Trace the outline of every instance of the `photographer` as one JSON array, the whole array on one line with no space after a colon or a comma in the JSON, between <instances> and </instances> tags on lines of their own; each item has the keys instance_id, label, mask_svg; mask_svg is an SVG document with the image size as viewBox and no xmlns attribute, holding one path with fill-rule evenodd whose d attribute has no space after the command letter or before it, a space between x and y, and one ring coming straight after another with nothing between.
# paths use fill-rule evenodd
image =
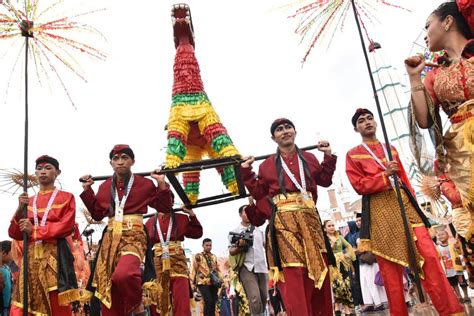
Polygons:
<instances>
[{"instance_id":1,"label":"photographer","mask_svg":"<svg viewBox=\"0 0 474 316\"><path fill-rule=\"evenodd\" d=\"M241 218L241 224L229 234L229 239L231 243L229 250L230 255L234 257L236 263L234 269L239 276L240 281L243 285L250 307L251 315L264 315L265 308L267 303L268 283L267 266L265 258L264 243L264 234L259 228L252 225L249 220L245 211L248 205L244 205L239 208L239 214Z\"/></svg>"}]
</instances>

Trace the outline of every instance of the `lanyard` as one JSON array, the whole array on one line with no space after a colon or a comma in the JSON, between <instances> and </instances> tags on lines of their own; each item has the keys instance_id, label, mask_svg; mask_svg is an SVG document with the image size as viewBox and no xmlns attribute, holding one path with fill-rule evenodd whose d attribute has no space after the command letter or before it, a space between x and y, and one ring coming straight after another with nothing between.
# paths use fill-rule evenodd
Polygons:
<instances>
[{"instance_id":1,"label":"lanyard","mask_svg":"<svg viewBox=\"0 0 474 316\"><path fill-rule=\"evenodd\" d=\"M387 168L382 162L369 147L367 144L363 143L362 144L363 146L376 162L381 166L383 170L387 170ZM389 160L387 149L385 144L381 144L382 148L383 148L385 157L388 162ZM394 185L392 177L389 177L390 182L393 188Z\"/></svg>"},{"instance_id":2,"label":"lanyard","mask_svg":"<svg viewBox=\"0 0 474 316\"><path fill-rule=\"evenodd\" d=\"M37 200L38 194L35 195L33 201L33 216L35 228L41 227L45 227L47 219L53 203L59 191L56 187L50 198L40 223L39 222L38 217L38 213ZM42 240L39 240L35 241L35 257L37 258L41 258L42 256L42 251L39 249L42 244Z\"/></svg>"},{"instance_id":3,"label":"lanyard","mask_svg":"<svg viewBox=\"0 0 474 316\"><path fill-rule=\"evenodd\" d=\"M124 214L123 213L125 204L131 190L134 180L134 175L132 174L130 179L123 197L121 201L119 201L119 196L117 190L117 188L115 188L115 198L114 196L115 204L115 216L114 220L121 223L123 222L123 218Z\"/></svg>"},{"instance_id":4,"label":"lanyard","mask_svg":"<svg viewBox=\"0 0 474 316\"><path fill-rule=\"evenodd\" d=\"M157 228L158 234L162 248L163 257L165 258L169 258L169 241L170 241L172 225L173 225L172 217L170 215L169 222L169 223L167 231L166 242L164 239L163 235L158 218L157 216Z\"/></svg>"},{"instance_id":5,"label":"lanyard","mask_svg":"<svg viewBox=\"0 0 474 316\"><path fill-rule=\"evenodd\" d=\"M299 189L301 193L304 197L305 199L309 199L309 196L306 189L306 185L305 176L301 159L297 154L298 159L299 171L301 182L301 186L298 182L293 174L289 169L284 160L285 159L281 159L282 166L285 172L297 189Z\"/></svg>"},{"instance_id":6,"label":"lanyard","mask_svg":"<svg viewBox=\"0 0 474 316\"><path fill-rule=\"evenodd\" d=\"M49 200L43 216L40 224L39 222L38 215L37 198L38 194L35 195L33 201L33 212L34 224L36 227L40 226L42 227L46 225L47 218L49 214L49 212L52 207L52 205L59 191L56 187Z\"/></svg>"}]
</instances>

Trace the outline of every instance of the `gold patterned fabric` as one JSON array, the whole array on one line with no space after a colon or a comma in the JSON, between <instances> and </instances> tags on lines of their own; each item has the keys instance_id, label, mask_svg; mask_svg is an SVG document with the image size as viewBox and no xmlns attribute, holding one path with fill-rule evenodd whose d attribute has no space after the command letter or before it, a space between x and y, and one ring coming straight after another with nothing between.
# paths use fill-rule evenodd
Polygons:
<instances>
[{"instance_id":1,"label":"gold patterned fabric","mask_svg":"<svg viewBox=\"0 0 474 316\"><path fill-rule=\"evenodd\" d=\"M51 303L50 301L49 292L54 291L58 289L57 276L57 245L50 243L43 243L41 246L43 251L42 258L35 257L35 244L30 244L28 248L28 297L30 305L28 311L34 315L52 315ZM23 266L20 272L19 280L14 289L12 300L12 304L23 309Z\"/></svg>"},{"instance_id":2,"label":"gold patterned fabric","mask_svg":"<svg viewBox=\"0 0 474 316\"><path fill-rule=\"evenodd\" d=\"M96 266L93 278L93 285L96 289L95 295L106 307L110 309L112 305L111 289L112 287L112 275L119 260L124 255L136 255L143 263L147 245L147 237L144 228L142 215L125 215L122 225L122 230L120 239L116 239L113 234L114 220L110 218L107 230L104 234L101 247L99 252Z\"/></svg>"},{"instance_id":3,"label":"gold patterned fabric","mask_svg":"<svg viewBox=\"0 0 474 316\"><path fill-rule=\"evenodd\" d=\"M474 152L474 58L464 55L459 62L453 62L447 66L440 67L429 72L424 82L426 88L425 93L429 111L428 119L434 123L432 127L436 141L436 147L437 157L441 163L445 161L449 163L447 172L461 194L464 206L474 218L474 173L472 163ZM419 166L423 170L420 158L427 153L422 151L422 142L414 142L413 135L418 135L416 121L412 119L412 141ZM446 134L442 137L442 125L439 115L440 106L448 116L452 124ZM464 217L458 225L462 225L461 230L468 232L464 237L468 238L473 227L472 221L465 221ZM456 223L457 219L455 215L453 219ZM443 156L446 149L447 155Z\"/></svg>"},{"instance_id":4,"label":"gold patterned fabric","mask_svg":"<svg viewBox=\"0 0 474 316\"><path fill-rule=\"evenodd\" d=\"M211 285L210 275L211 271L209 267L208 260L209 260L211 264L211 268L219 272L217 261L217 257L212 253L208 254L204 252L200 252L194 256L193 269L191 273L191 282L196 285Z\"/></svg>"},{"instance_id":5,"label":"gold patterned fabric","mask_svg":"<svg viewBox=\"0 0 474 316\"><path fill-rule=\"evenodd\" d=\"M306 267L308 270L308 275L314 282L316 288L320 289L326 276L328 269L321 254L326 251L320 218L312 198L305 200L300 193L288 193L286 197L282 194L275 196L273 200L277 208L274 223L278 248L282 267ZM284 281L284 276L280 275L273 259L271 242L266 242L266 248L268 263L270 270L270 278L275 281ZM267 235L267 240L270 241L271 237Z\"/></svg>"},{"instance_id":6,"label":"gold patterned fabric","mask_svg":"<svg viewBox=\"0 0 474 316\"><path fill-rule=\"evenodd\" d=\"M161 244L154 244L154 262L157 278L157 282L161 287L161 293L159 301L157 305L157 312L164 316L169 315L171 307L170 278L182 277L187 278L189 277L189 270L187 265L186 258L181 242L175 242L171 241L169 244L170 264L171 269L163 271L162 256L162 249Z\"/></svg>"},{"instance_id":7,"label":"gold patterned fabric","mask_svg":"<svg viewBox=\"0 0 474 316\"><path fill-rule=\"evenodd\" d=\"M370 197L370 239L361 239L359 247L359 251L363 252L369 251L388 260L404 266L409 267L409 259L408 242L405 236L404 226L397 197L395 190L390 190L373 194ZM412 228L425 225L413 206L404 190L401 190L402 198L408 223ZM423 259L415 247L416 258L420 268L420 273L422 273L421 267L423 263ZM416 238L412 229L411 234L414 241Z\"/></svg>"},{"instance_id":8,"label":"gold patterned fabric","mask_svg":"<svg viewBox=\"0 0 474 316\"><path fill-rule=\"evenodd\" d=\"M456 187L460 194L464 206L470 213L470 219L454 217L455 224L460 227L461 231L466 231L464 237L469 239L472 233L474 210L474 169L473 167L474 145L473 141L474 137L474 100L470 100L461 105L458 109L455 115L450 118L453 123L444 136L444 144L447 151L446 159L449 167L448 172L450 178L455 183Z\"/></svg>"}]
</instances>

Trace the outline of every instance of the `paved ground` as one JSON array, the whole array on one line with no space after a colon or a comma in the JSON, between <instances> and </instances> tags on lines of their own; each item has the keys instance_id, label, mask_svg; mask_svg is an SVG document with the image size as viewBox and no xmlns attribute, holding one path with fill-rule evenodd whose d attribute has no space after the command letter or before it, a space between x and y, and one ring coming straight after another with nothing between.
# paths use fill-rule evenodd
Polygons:
<instances>
[{"instance_id":1,"label":"paved ground","mask_svg":"<svg viewBox=\"0 0 474 316\"><path fill-rule=\"evenodd\" d=\"M439 315L432 306L427 306L429 307L419 308L411 308L409 314L415 316L435 316ZM388 310L381 312L373 312L363 313L359 315L381 316L390 315ZM466 315L474 315L474 307L473 303L469 303L471 304L464 304Z\"/></svg>"}]
</instances>

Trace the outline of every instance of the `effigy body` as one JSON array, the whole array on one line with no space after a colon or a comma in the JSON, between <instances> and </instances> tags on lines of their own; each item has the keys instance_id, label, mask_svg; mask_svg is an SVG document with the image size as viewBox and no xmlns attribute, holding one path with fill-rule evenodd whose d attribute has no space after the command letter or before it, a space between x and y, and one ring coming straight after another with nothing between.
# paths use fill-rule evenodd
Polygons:
<instances>
[{"instance_id":1,"label":"effigy body","mask_svg":"<svg viewBox=\"0 0 474 316\"><path fill-rule=\"evenodd\" d=\"M176 55L174 65L174 78L171 109L167 127L168 131L168 141L165 168L176 168L183 162L199 161L204 157L218 158L234 156L239 154L204 90L200 74L200 69L195 54L193 28L189 8L185 3L173 6L172 15ZM184 190L193 205L197 202L199 190L200 171L183 172L183 182ZM234 194L238 192L236 177L232 166L217 169L224 184L230 192Z\"/></svg>"}]
</instances>

